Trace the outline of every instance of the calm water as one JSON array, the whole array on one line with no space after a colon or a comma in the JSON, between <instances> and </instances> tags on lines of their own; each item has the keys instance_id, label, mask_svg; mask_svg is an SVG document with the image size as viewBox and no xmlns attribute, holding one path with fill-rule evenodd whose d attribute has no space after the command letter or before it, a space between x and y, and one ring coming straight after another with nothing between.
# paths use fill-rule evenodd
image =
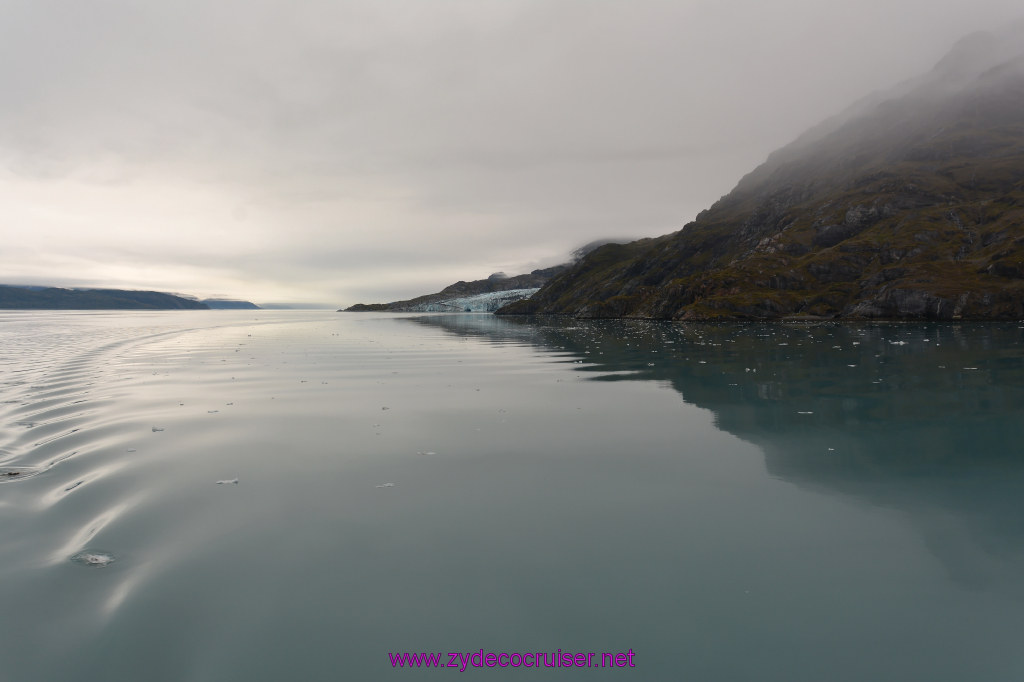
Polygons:
<instances>
[{"instance_id":1,"label":"calm water","mask_svg":"<svg viewBox=\"0 0 1024 682\"><path fill-rule=\"evenodd\" d=\"M940 680L1021 680L1024 672L1024 327L1013 325L775 325L688 326L652 323L504 320L485 315L420 316L222 311L158 313L0 313L0 680L210 681L349 680ZM388 652L635 651L635 669L496 668L392 670Z\"/></svg>"}]
</instances>

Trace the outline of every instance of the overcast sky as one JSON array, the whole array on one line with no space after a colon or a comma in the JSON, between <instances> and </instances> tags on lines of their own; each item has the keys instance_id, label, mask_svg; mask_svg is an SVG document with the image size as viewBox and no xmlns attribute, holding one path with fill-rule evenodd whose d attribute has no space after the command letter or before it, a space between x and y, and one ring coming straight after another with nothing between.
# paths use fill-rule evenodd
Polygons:
<instances>
[{"instance_id":1,"label":"overcast sky","mask_svg":"<svg viewBox=\"0 0 1024 682\"><path fill-rule=\"evenodd\" d=\"M308 0L0 0L0 282L153 289L266 302L320 302L337 306L406 298L502 270L512 275L559 262L573 249L596 238L653 236L677 230L729 190L773 150L870 91L893 85L929 69L958 38L977 29L995 28L1024 13L1018 0L865 0L837 3L826 0Z\"/></svg>"}]
</instances>

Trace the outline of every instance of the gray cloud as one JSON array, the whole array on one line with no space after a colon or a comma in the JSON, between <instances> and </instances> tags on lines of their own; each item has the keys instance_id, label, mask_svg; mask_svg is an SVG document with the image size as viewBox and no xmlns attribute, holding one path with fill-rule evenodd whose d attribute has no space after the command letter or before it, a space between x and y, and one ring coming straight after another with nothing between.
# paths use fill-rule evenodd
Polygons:
<instances>
[{"instance_id":1,"label":"gray cloud","mask_svg":"<svg viewBox=\"0 0 1024 682\"><path fill-rule=\"evenodd\" d=\"M675 230L723 194L774 149L871 90L885 88L930 68L963 33L1002 24L1017 13L1016 2L981 0L971 3L867 0L842 6L804 0L757 2L440 0L280 1L140 3L123 0L7 0L0 30L0 218L9 247L0 256L6 280L160 288L261 298L355 302L412 296L454 281L550 262L598 236L649 236Z\"/></svg>"}]
</instances>

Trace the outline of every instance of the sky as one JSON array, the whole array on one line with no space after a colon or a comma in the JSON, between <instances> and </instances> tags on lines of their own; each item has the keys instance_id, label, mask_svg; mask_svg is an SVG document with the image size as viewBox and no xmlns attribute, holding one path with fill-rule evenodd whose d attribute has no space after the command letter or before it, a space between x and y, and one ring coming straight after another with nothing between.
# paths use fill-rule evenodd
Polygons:
<instances>
[{"instance_id":1,"label":"sky","mask_svg":"<svg viewBox=\"0 0 1024 682\"><path fill-rule=\"evenodd\" d=\"M890 87L929 70L958 39L975 30L994 29L1024 14L1018 0L863 0L839 3L824 0L222 0L0 0L0 283L146 289L278 303L317 303L336 307L409 298L500 271L513 275L565 261L572 250L595 239L653 237L679 229L723 195L774 150L871 91Z\"/></svg>"}]
</instances>

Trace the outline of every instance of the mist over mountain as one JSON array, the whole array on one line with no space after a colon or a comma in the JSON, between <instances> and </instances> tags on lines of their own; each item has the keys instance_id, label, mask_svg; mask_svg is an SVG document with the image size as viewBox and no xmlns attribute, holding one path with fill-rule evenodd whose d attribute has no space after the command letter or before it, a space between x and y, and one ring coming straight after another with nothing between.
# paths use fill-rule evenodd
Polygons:
<instances>
[{"instance_id":1,"label":"mist over mountain","mask_svg":"<svg viewBox=\"0 0 1024 682\"><path fill-rule=\"evenodd\" d=\"M1024 316L1024 21L994 32L970 35L958 42L930 72L887 91L873 94L803 134L739 181L736 188L675 234L624 244L610 244L593 250L531 297L502 309L502 313L565 313L583 317L629 317L674 319L767 318L786 316L873 318L1019 318Z\"/></svg>"}]
</instances>

